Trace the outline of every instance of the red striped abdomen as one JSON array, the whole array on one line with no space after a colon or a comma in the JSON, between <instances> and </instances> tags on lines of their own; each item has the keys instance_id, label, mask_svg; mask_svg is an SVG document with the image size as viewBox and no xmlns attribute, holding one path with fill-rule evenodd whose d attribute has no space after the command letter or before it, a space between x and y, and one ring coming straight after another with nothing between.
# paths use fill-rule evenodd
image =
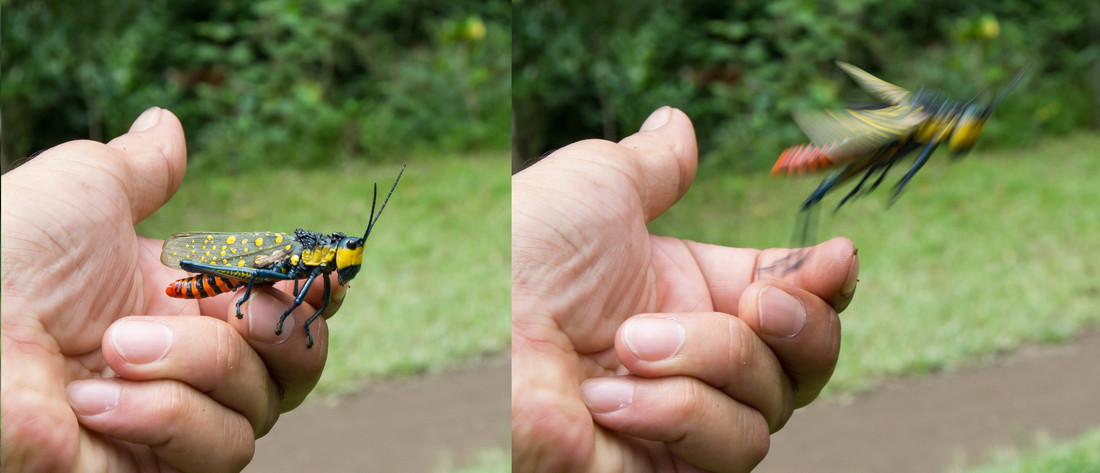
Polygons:
<instances>
[{"instance_id":1,"label":"red striped abdomen","mask_svg":"<svg viewBox=\"0 0 1100 473\"><path fill-rule=\"evenodd\" d=\"M787 148L781 155L771 171L771 175L784 174L790 175L795 173L816 172L836 165L828 156L825 147L815 146L811 143Z\"/></svg>"},{"instance_id":2,"label":"red striped abdomen","mask_svg":"<svg viewBox=\"0 0 1100 473\"><path fill-rule=\"evenodd\" d=\"M248 283L244 281L238 281L217 276L205 274L201 274L177 280L168 286L165 291L168 296L178 298L196 299L209 297L231 291Z\"/></svg>"}]
</instances>

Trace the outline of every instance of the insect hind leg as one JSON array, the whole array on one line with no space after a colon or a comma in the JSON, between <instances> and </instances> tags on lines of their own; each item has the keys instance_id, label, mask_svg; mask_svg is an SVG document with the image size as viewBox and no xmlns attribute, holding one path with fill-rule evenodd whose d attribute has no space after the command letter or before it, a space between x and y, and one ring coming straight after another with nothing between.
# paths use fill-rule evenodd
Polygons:
<instances>
[{"instance_id":1,"label":"insect hind leg","mask_svg":"<svg viewBox=\"0 0 1100 473\"><path fill-rule=\"evenodd\" d=\"M331 283L327 275L323 279L324 284L323 301L321 306L304 324L304 329L308 339L307 349L313 347L313 339L309 328L312 322L326 310L329 305L331 298Z\"/></svg>"}]
</instances>

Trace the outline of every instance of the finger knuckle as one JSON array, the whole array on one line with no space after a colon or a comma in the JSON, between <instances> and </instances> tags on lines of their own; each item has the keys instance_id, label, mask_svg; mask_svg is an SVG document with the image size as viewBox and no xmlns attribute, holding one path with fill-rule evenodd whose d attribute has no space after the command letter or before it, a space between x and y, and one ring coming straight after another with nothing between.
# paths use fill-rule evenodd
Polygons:
<instances>
[{"instance_id":1,"label":"finger knuckle","mask_svg":"<svg viewBox=\"0 0 1100 473\"><path fill-rule=\"evenodd\" d=\"M230 439L230 457L227 462L227 466L233 468L228 471L241 471L250 463L254 455L255 449L255 439L260 435L253 431L247 420L240 416L226 416L224 422L225 431L234 433Z\"/></svg>"},{"instance_id":2,"label":"finger knuckle","mask_svg":"<svg viewBox=\"0 0 1100 473\"><path fill-rule=\"evenodd\" d=\"M240 337L230 325L225 323L217 323L215 333L214 348L209 355L213 357L211 365L214 370L214 375L213 379L218 383L232 376L241 363Z\"/></svg>"},{"instance_id":3,"label":"finger knuckle","mask_svg":"<svg viewBox=\"0 0 1100 473\"><path fill-rule=\"evenodd\" d=\"M745 410L743 415L740 418L742 425L740 431L744 433L741 444L747 461L750 467L754 467L762 461L770 449L770 430L767 422L763 415L754 410Z\"/></svg>"}]
</instances>

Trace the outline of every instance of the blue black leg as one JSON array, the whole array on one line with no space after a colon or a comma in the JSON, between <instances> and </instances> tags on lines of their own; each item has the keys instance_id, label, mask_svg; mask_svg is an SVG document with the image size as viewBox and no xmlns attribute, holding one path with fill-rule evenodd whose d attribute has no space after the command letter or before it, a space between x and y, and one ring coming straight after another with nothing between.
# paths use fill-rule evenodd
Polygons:
<instances>
[{"instance_id":1,"label":"blue black leg","mask_svg":"<svg viewBox=\"0 0 1100 473\"><path fill-rule=\"evenodd\" d=\"M307 279L302 288L295 298L293 303L281 316L275 332L277 336L282 333L284 322L291 312L303 303L305 296L308 292L313 282L320 273L321 272L315 270Z\"/></svg>"},{"instance_id":2,"label":"blue black leg","mask_svg":"<svg viewBox=\"0 0 1100 473\"><path fill-rule=\"evenodd\" d=\"M312 347L313 341L311 333L309 328L311 323L326 310L330 303L331 293L331 284L328 276L324 274L323 279L324 284L323 301L321 306L304 324L305 333L307 334L308 340L307 348Z\"/></svg>"}]
</instances>

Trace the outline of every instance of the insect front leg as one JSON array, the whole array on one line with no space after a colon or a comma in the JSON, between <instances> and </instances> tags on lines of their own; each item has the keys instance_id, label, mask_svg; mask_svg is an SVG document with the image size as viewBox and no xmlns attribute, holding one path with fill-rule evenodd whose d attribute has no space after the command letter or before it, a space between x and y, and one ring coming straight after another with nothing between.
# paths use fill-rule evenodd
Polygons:
<instances>
[{"instance_id":1,"label":"insect front leg","mask_svg":"<svg viewBox=\"0 0 1100 473\"><path fill-rule=\"evenodd\" d=\"M316 270L311 273L302 287L302 289L295 298L293 303L281 316L275 332L276 336L282 333L284 321L294 309L301 305L314 280L321 272Z\"/></svg>"}]
</instances>

